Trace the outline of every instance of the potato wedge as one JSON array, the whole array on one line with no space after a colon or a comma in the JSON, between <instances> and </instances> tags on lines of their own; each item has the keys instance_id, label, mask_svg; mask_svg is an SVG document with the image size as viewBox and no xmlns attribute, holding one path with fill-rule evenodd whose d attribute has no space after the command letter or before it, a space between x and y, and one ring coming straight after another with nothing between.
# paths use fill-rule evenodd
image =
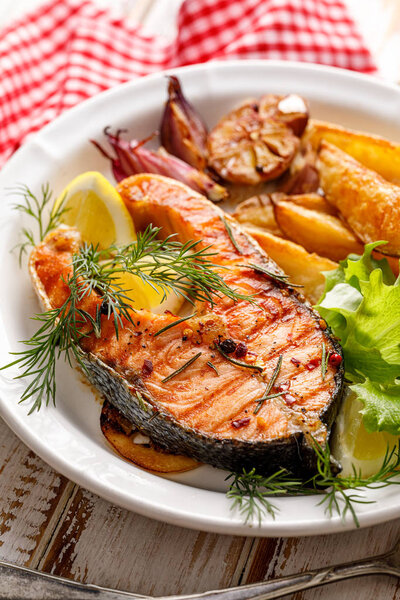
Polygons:
<instances>
[{"instance_id":1,"label":"potato wedge","mask_svg":"<svg viewBox=\"0 0 400 600\"><path fill-rule=\"evenodd\" d=\"M388 244L380 248L380 252L394 256L400 256L400 187L388 182L375 172L367 168L350 156L332 144L322 141L320 146L319 159L319 165L321 185L329 202L337 208L343 218L359 238L365 243L380 240L386 240Z\"/></svg>"},{"instance_id":2,"label":"potato wedge","mask_svg":"<svg viewBox=\"0 0 400 600\"><path fill-rule=\"evenodd\" d=\"M315 252L334 261L342 260L352 253L362 254L363 246L348 227L343 224L337 217L299 206L287 201L274 201L274 212L277 223L288 238L303 246L309 252Z\"/></svg>"},{"instance_id":3,"label":"potato wedge","mask_svg":"<svg viewBox=\"0 0 400 600\"><path fill-rule=\"evenodd\" d=\"M275 219L273 206L269 194L260 194L247 199L238 205L233 215L240 223L253 225L264 229L275 235L282 235L282 232L277 224Z\"/></svg>"},{"instance_id":4,"label":"potato wedge","mask_svg":"<svg viewBox=\"0 0 400 600\"><path fill-rule=\"evenodd\" d=\"M281 267L290 278L291 282L303 286L303 292L307 299L313 304L317 303L323 292L325 283L325 279L322 272L332 270L338 267L337 263L313 253L309 253L301 246L289 240L280 238L268 232L246 226L245 231L253 237L267 254Z\"/></svg>"},{"instance_id":5,"label":"potato wedge","mask_svg":"<svg viewBox=\"0 0 400 600\"><path fill-rule=\"evenodd\" d=\"M121 414L117 409L112 406L109 402L105 401L103 405L100 421L102 433L118 453L128 460L144 468L157 472L167 473L172 472L183 472L197 467L200 464L191 458L180 455L174 455L156 450L154 447L136 443L134 443L133 438L132 425Z\"/></svg>"},{"instance_id":6,"label":"potato wedge","mask_svg":"<svg viewBox=\"0 0 400 600\"><path fill-rule=\"evenodd\" d=\"M345 128L332 123L315 120L310 120L301 142L310 142L314 150L317 150L322 140L326 141L333 144L357 160L366 167L375 171L390 182L400 186L400 145L381 137Z\"/></svg>"},{"instance_id":7,"label":"potato wedge","mask_svg":"<svg viewBox=\"0 0 400 600\"><path fill-rule=\"evenodd\" d=\"M319 194L315 193L308 193L293 195L288 195L281 193L277 192L272 195L272 199L279 201L286 201L291 202L299 206L327 214L336 215L337 213L336 209Z\"/></svg>"}]
</instances>

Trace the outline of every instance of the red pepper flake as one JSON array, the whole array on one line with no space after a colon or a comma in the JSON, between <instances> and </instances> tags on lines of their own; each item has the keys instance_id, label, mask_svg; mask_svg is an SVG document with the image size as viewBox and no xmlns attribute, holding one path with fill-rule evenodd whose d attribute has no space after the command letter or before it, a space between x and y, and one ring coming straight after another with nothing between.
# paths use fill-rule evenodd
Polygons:
<instances>
[{"instance_id":1,"label":"red pepper flake","mask_svg":"<svg viewBox=\"0 0 400 600\"><path fill-rule=\"evenodd\" d=\"M250 423L251 418L250 417L246 417L238 420L232 421L232 425L235 429L239 429L246 426Z\"/></svg>"},{"instance_id":2,"label":"red pepper flake","mask_svg":"<svg viewBox=\"0 0 400 600\"><path fill-rule=\"evenodd\" d=\"M317 358L313 359L311 359L305 366L307 370L311 371L318 367L321 363L321 359Z\"/></svg>"},{"instance_id":3,"label":"red pepper flake","mask_svg":"<svg viewBox=\"0 0 400 600\"><path fill-rule=\"evenodd\" d=\"M291 359L292 364L294 364L297 368L299 367L301 363L300 360L297 359L293 357Z\"/></svg>"},{"instance_id":4,"label":"red pepper flake","mask_svg":"<svg viewBox=\"0 0 400 600\"><path fill-rule=\"evenodd\" d=\"M297 401L297 398L290 394L285 394L283 397L285 401L285 402L289 407Z\"/></svg>"},{"instance_id":5,"label":"red pepper flake","mask_svg":"<svg viewBox=\"0 0 400 600\"><path fill-rule=\"evenodd\" d=\"M329 357L328 361L330 365L335 366L336 366L340 365L342 361L342 357L340 354L336 353L332 353Z\"/></svg>"},{"instance_id":6,"label":"red pepper flake","mask_svg":"<svg viewBox=\"0 0 400 600\"><path fill-rule=\"evenodd\" d=\"M142 374L143 377L146 378L150 376L152 374L153 370L153 364L151 360L147 359L145 359L141 370Z\"/></svg>"},{"instance_id":7,"label":"red pepper flake","mask_svg":"<svg viewBox=\"0 0 400 600\"><path fill-rule=\"evenodd\" d=\"M235 352L235 356L240 359L245 357L247 353L247 347L245 343L241 342L240 342L237 347Z\"/></svg>"}]
</instances>

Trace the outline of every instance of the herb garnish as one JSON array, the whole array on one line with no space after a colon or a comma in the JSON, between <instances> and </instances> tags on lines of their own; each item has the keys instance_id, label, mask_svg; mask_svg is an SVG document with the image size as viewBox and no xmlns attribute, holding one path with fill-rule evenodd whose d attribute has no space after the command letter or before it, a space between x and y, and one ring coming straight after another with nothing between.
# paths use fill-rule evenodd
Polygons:
<instances>
[{"instance_id":1,"label":"herb garnish","mask_svg":"<svg viewBox=\"0 0 400 600\"><path fill-rule=\"evenodd\" d=\"M173 327L193 317L198 313L195 312L185 317L183 317L167 325L156 332L152 337L156 337Z\"/></svg>"},{"instance_id":2,"label":"herb garnish","mask_svg":"<svg viewBox=\"0 0 400 600\"><path fill-rule=\"evenodd\" d=\"M324 381L326 376L330 354L330 352L327 352L325 343L323 341L322 345L321 366L321 372L322 380Z\"/></svg>"},{"instance_id":3,"label":"herb garnish","mask_svg":"<svg viewBox=\"0 0 400 600\"><path fill-rule=\"evenodd\" d=\"M215 366L211 361L207 361L207 366L208 366L214 370L217 376L219 376L219 372L217 368Z\"/></svg>"},{"instance_id":4,"label":"herb garnish","mask_svg":"<svg viewBox=\"0 0 400 600\"><path fill-rule=\"evenodd\" d=\"M246 268L250 268L265 275L271 279L284 284L289 287L293 287L301 288L305 286L298 284L292 283L288 281L289 276L283 273L279 274L269 270L263 266L250 263L247 265L240 265Z\"/></svg>"},{"instance_id":5,"label":"herb garnish","mask_svg":"<svg viewBox=\"0 0 400 600\"><path fill-rule=\"evenodd\" d=\"M269 399L271 391L275 383L280 371L282 365L283 357L284 356L280 355L271 377L268 383L265 391L262 397L258 400L256 400L257 404L253 414L257 414L260 410L265 401ZM283 395L286 392L281 393L276 394L278 395ZM271 397L277 397L275 395Z\"/></svg>"},{"instance_id":6,"label":"herb garnish","mask_svg":"<svg viewBox=\"0 0 400 600\"><path fill-rule=\"evenodd\" d=\"M254 468L248 472L244 469L241 473L232 473L227 476L226 480L232 479L232 481L226 495L232 502L231 509L238 507L240 513L244 518L245 525L256 517L260 525L263 516L268 513L274 518L278 508L270 502L269 497L295 493L302 483L301 479L296 479L285 469L281 469L269 476L263 476L256 473Z\"/></svg>"},{"instance_id":7,"label":"herb garnish","mask_svg":"<svg viewBox=\"0 0 400 600\"><path fill-rule=\"evenodd\" d=\"M219 344L220 343L215 343L215 347L220 354L227 360L231 363L237 366L256 370L260 372L262 372L264 368L259 365L246 363L233 358L226 354L221 348Z\"/></svg>"},{"instance_id":8,"label":"herb garnish","mask_svg":"<svg viewBox=\"0 0 400 600\"><path fill-rule=\"evenodd\" d=\"M245 300L252 302L251 296L238 293L227 285L215 269L211 258L216 254L210 252L210 247L199 248L200 241L181 243L170 236L163 240L157 238L161 228L150 226L143 232L139 233L136 241L125 246L102 249L85 244L72 259L72 270L65 282L68 287L69 294L62 306L34 316L40 324L38 331L28 340L23 341L28 348L14 354L17 358L0 369L19 365L23 371L17 378L34 377L21 396L21 402L34 396L34 402L30 411L39 410L43 403L55 402L55 364L62 355L71 366L74 358L84 372L88 374L80 344L81 339L93 333L100 338L102 314L112 319L117 337L120 329L124 327L124 319L133 325L132 314L134 309L126 292L118 282L120 274L127 271L137 276L162 294L162 301L170 291L180 295L193 304L197 301L207 301L213 306L215 299L225 295L234 301ZM22 186L15 191L24 197L24 203L16 205L17 209L32 217L37 223L40 241L52 229L57 226L64 211L62 205L45 220L52 194L47 184L42 189L43 199L37 199L28 187ZM101 299L92 313L82 309L80 302L95 291ZM31 230L22 230L26 239L20 249L20 259L29 245L36 245L35 236Z\"/></svg>"},{"instance_id":9,"label":"herb garnish","mask_svg":"<svg viewBox=\"0 0 400 600\"><path fill-rule=\"evenodd\" d=\"M27 251L28 247L34 247L38 242L43 240L47 233L59 225L61 217L67 210L64 205L64 198L60 203L57 208L48 214L49 206L52 200L53 193L50 189L49 182L41 186L42 199L38 199L33 193L27 185L22 184L8 190L14 195L22 196L24 201L13 205L13 208L27 215L35 220L38 230L38 241L35 241L35 235L33 231L29 229L23 228L22 233L25 240L14 247L19 249L19 262L21 266L22 257Z\"/></svg>"},{"instance_id":10,"label":"herb garnish","mask_svg":"<svg viewBox=\"0 0 400 600\"><path fill-rule=\"evenodd\" d=\"M231 227L224 217L221 216L220 218L223 223L229 237L233 245L238 252L239 254L243 254L242 250L236 241L236 240L233 234Z\"/></svg>"},{"instance_id":11,"label":"herb garnish","mask_svg":"<svg viewBox=\"0 0 400 600\"><path fill-rule=\"evenodd\" d=\"M162 383L168 382L170 380L181 373L182 372L192 364L201 356L202 352L198 352L196 355L191 358L185 363L180 367L162 380Z\"/></svg>"},{"instance_id":12,"label":"herb garnish","mask_svg":"<svg viewBox=\"0 0 400 600\"><path fill-rule=\"evenodd\" d=\"M363 477L360 470L353 465L353 474L347 477L337 476L332 467L330 451L328 444L324 449L314 440L314 447L317 457L317 473L305 482L293 476L284 468L269 476L258 475L254 469L248 472L244 470L241 474L231 473L226 479L233 479L226 496L233 500L232 509L238 506L247 523L257 516L259 521L268 512L274 519L278 508L267 499L273 495L322 495L319 505L324 504L326 514L330 517L337 513L343 520L349 512L356 526L360 526L356 511L355 504L373 503L363 499L362 495L349 492L350 491L360 491L364 488L371 489L378 489L391 485L400 485L399 474L397 470L400 466L400 444L396 447L387 450L379 470L373 475L369 477Z\"/></svg>"}]
</instances>

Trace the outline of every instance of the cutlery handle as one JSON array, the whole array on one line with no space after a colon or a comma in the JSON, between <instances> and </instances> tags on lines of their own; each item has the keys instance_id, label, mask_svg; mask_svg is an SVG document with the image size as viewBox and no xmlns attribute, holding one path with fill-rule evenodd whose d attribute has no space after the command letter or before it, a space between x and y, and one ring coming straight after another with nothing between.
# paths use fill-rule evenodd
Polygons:
<instances>
[{"instance_id":1,"label":"cutlery handle","mask_svg":"<svg viewBox=\"0 0 400 600\"><path fill-rule=\"evenodd\" d=\"M0 561L0 600L125 600L129 598L137 600L272 600L297 591L319 586L349 578L372 574L400 576L400 570L385 562L389 555L388 555L316 570L283 578L237 587L184 596L172 596L161 598L153 598L132 593L108 589L93 585L83 584L59 577Z\"/></svg>"},{"instance_id":2,"label":"cutlery handle","mask_svg":"<svg viewBox=\"0 0 400 600\"><path fill-rule=\"evenodd\" d=\"M147 597L103 588L93 585L82 584L74 581L59 577L0 561L0 600L126 600L129 598L140 600L148 599Z\"/></svg>"},{"instance_id":3,"label":"cutlery handle","mask_svg":"<svg viewBox=\"0 0 400 600\"><path fill-rule=\"evenodd\" d=\"M359 561L320 569L273 580L233 588L212 591L194 595L167 597L159 600L271 600L299 591L355 577L366 575L390 575L400 577L400 570L389 565L386 561L386 556L380 556Z\"/></svg>"}]
</instances>

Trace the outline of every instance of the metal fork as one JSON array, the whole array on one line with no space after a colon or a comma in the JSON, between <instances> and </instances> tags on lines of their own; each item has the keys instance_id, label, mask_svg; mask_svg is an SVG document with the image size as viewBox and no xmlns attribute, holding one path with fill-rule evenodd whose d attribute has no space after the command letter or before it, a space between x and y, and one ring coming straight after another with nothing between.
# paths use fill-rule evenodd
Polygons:
<instances>
[{"instance_id":1,"label":"metal fork","mask_svg":"<svg viewBox=\"0 0 400 600\"><path fill-rule=\"evenodd\" d=\"M386 575L400 577L400 538L393 549L387 553L360 560L327 567L268 581L243 586L205 592L200 594L161 597L155 598L138 594L110 589L95 585L83 584L59 577L0 561L0 600L125 600L129 599L158 600L270 600L299 591L350 578L366 575Z\"/></svg>"}]
</instances>

